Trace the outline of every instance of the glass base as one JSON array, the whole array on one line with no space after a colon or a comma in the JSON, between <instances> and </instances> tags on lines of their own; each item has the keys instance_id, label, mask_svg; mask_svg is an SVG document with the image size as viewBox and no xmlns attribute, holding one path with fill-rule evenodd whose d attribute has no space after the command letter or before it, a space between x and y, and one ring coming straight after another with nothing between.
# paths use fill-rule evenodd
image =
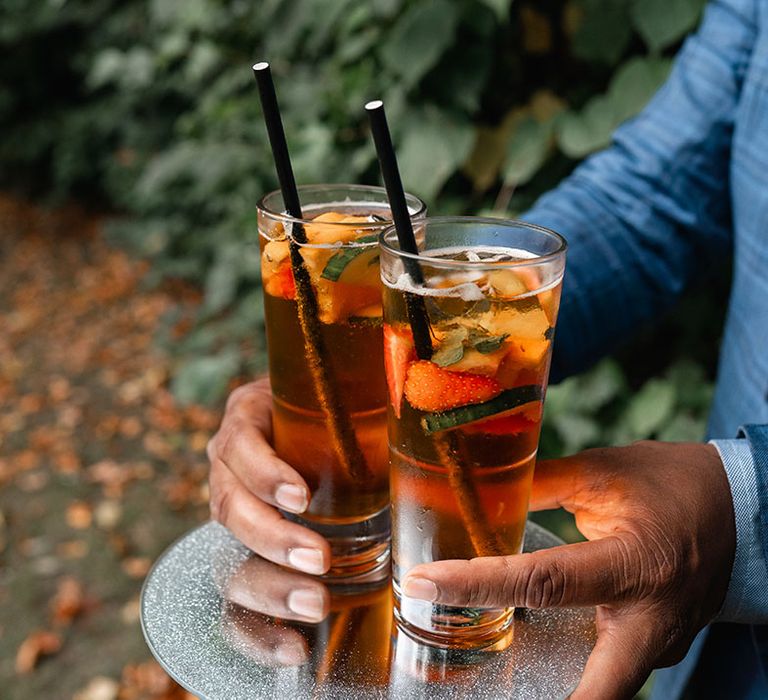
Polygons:
<instances>
[{"instance_id":1,"label":"glass base","mask_svg":"<svg viewBox=\"0 0 768 700\"><path fill-rule=\"evenodd\" d=\"M456 649L477 649L494 645L507 636L514 617L514 608L495 609L459 607L434 604L427 601L413 599L402 595L398 583L393 580L394 604L394 617L399 627L407 634L416 640L432 646Z\"/></svg>"},{"instance_id":2,"label":"glass base","mask_svg":"<svg viewBox=\"0 0 768 700\"><path fill-rule=\"evenodd\" d=\"M387 579L390 574L390 514L388 506L366 520L352 523L338 524L320 523L291 514L284 513L285 517L316 532L329 541L331 548L331 565L328 572L320 578L329 583L344 582L371 583Z\"/></svg>"}]
</instances>

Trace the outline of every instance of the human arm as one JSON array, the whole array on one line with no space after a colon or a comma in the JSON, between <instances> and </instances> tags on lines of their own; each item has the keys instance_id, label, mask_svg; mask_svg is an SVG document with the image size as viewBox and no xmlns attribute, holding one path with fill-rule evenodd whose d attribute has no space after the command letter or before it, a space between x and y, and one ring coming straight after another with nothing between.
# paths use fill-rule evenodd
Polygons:
<instances>
[{"instance_id":1,"label":"human arm","mask_svg":"<svg viewBox=\"0 0 768 700\"><path fill-rule=\"evenodd\" d=\"M568 260L553 360L553 380L581 370L615 347L642 324L657 317L672 305L690 279L709 260L726 257L731 245L729 162L733 125L744 76L755 39L754 13L756 4L751 0L731 0L710 3L699 32L686 42L665 85L640 115L617 130L612 146L587 160L556 189L543 197L523 218L559 231L569 242Z\"/></svg>"},{"instance_id":2,"label":"human arm","mask_svg":"<svg viewBox=\"0 0 768 700\"><path fill-rule=\"evenodd\" d=\"M573 700L630 698L654 667L675 663L683 657L697 632L718 614L726 594L736 541L732 500L726 475L716 449L712 445L645 442L624 447L589 450L572 457L537 464L531 501L531 510L562 507L574 514L577 526L589 541L528 554L431 563L412 568L403 580L403 594L451 605L487 607L521 606L538 607L597 605L597 641Z\"/></svg>"}]
</instances>

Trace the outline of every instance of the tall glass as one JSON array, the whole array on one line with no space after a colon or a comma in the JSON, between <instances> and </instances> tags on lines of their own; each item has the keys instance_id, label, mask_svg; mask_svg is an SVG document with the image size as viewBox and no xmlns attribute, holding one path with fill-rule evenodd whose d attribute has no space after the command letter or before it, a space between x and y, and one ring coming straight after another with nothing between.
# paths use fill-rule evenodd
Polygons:
<instances>
[{"instance_id":1,"label":"tall glass","mask_svg":"<svg viewBox=\"0 0 768 700\"><path fill-rule=\"evenodd\" d=\"M257 205L270 377L273 397L273 436L276 453L300 472L313 492L307 512L300 518L289 515L328 538L332 549L331 578L388 573L389 533L388 457L386 447L386 386L383 362L381 287L379 268L378 236L392 221L384 188L348 185L319 185L299 187L304 219L296 220L285 213L281 192L268 193ZM407 202L414 218L424 217L425 204L410 195Z\"/></svg>"},{"instance_id":2,"label":"tall glass","mask_svg":"<svg viewBox=\"0 0 768 700\"><path fill-rule=\"evenodd\" d=\"M399 587L403 575L415 565L440 560L515 554L521 551L565 262L565 241L555 232L517 221L462 217L429 218L416 227L419 256L401 251L394 228L381 233L381 271L384 284L384 337L390 396L388 427L391 473L393 579L397 621L414 635L448 646L473 646L497 641L512 620L512 609L460 608L437 605L404 597ZM414 313L428 316L432 347L417 353L411 328ZM416 262L425 281L416 285L411 275Z\"/></svg>"}]
</instances>

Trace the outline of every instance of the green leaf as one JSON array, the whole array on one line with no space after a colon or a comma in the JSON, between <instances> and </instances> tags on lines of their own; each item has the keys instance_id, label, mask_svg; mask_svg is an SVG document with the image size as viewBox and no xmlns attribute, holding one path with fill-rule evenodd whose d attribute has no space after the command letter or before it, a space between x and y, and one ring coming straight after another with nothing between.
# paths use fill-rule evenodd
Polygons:
<instances>
[{"instance_id":1,"label":"green leaf","mask_svg":"<svg viewBox=\"0 0 768 700\"><path fill-rule=\"evenodd\" d=\"M483 354L489 354L494 352L499 349L508 336L508 333L500 336L482 337L475 339L473 343L474 349Z\"/></svg>"},{"instance_id":2,"label":"green leaf","mask_svg":"<svg viewBox=\"0 0 768 700\"><path fill-rule=\"evenodd\" d=\"M593 413L622 396L626 390L626 383L621 368L615 360L606 359L587 372L579 376L577 380L578 387L576 394L572 400L572 409L581 412L588 412Z\"/></svg>"},{"instance_id":3,"label":"green leaf","mask_svg":"<svg viewBox=\"0 0 768 700\"><path fill-rule=\"evenodd\" d=\"M571 454L597 442L600 436L600 430L597 423L593 418L575 413L562 413L552 418L552 423L564 444L564 451Z\"/></svg>"},{"instance_id":4,"label":"green leaf","mask_svg":"<svg viewBox=\"0 0 768 700\"><path fill-rule=\"evenodd\" d=\"M335 254L328 260L321 274L321 277L333 281L338 281L344 270L348 264L362 253L370 251L370 247L364 246L357 247L346 247ZM371 234L360 237L354 241L357 243L374 243L377 239L377 234ZM373 258L368 264L372 264ZM379 257L374 256L376 260Z\"/></svg>"},{"instance_id":5,"label":"green leaf","mask_svg":"<svg viewBox=\"0 0 768 700\"><path fill-rule=\"evenodd\" d=\"M464 357L464 344L468 335L468 330L464 327L460 327L448 332L441 342L437 350L432 357L432 361L442 367L449 366L458 362Z\"/></svg>"},{"instance_id":6,"label":"green leaf","mask_svg":"<svg viewBox=\"0 0 768 700\"><path fill-rule=\"evenodd\" d=\"M207 79L211 76L215 69L219 68L221 64L221 57L219 49L210 42L196 42L185 62L185 79L191 83L199 83Z\"/></svg>"},{"instance_id":7,"label":"green leaf","mask_svg":"<svg viewBox=\"0 0 768 700\"><path fill-rule=\"evenodd\" d=\"M573 158L580 158L609 144L614 131L625 120L635 115L641 110L667 77L671 64L668 59L652 58L635 58L624 64L616 73L605 95L599 95L591 99L581 112L567 112L558 119L557 134L560 148L567 155Z\"/></svg>"},{"instance_id":8,"label":"green leaf","mask_svg":"<svg viewBox=\"0 0 768 700\"><path fill-rule=\"evenodd\" d=\"M506 22L509 18L510 7L512 0L480 0L480 3L490 8L496 15L500 23L501 22Z\"/></svg>"},{"instance_id":9,"label":"green leaf","mask_svg":"<svg viewBox=\"0 0 768 700\"><path fill-rule=\"evenodd\" d=\"M347 8L355 0L304 0L304 12L314 18L312 29L304 43L303 49L314 55L319 54L332 40L333 36L338 30L339 18L347 13Z\"/></svg>"},{"instance_id":10,"label":"green leaf","mask_svg":"<svg viewBox=\"0 0 768 700\"><path fill-rule=\"evenodd\" d=\"M206 0L186 0L182 3L168 2L164 0L152 0L149 4L149 9L151 20L159 25L171 28L182 28L192 30L209 30L222 19L217 3Z\"/></svg>"},{"instance_id":11,"label":"green leaf","mask_svg":"<svg viewBox=\"0 0 768 700\"><path fill-rule=\"evenodd\" d=\"M529 181L546 160L549 150L552 131L552 122L541 123L529 117L520 123L512 135L507 147L507 156L503 171L504 180L506 184L521 185Z\"/></svg>"},{"instance_id":12,"label":"green leaf","mask_svg":"<svg viewBox=\"0 0 768 700\"><path fill-rule=\"evenodd\" d=\"M207 274L205 284L204 306L206 313L217 313L233 302L235 298L238 284L240 280L240 274L241 244L230 244L219 248L215 262Z\"/></svg>"},{"instance_id":13,"label":"green leaf","mask_svg":"<svg viewBox=\"0 0 768 700\"><path fill-rule=\"evenodd\" d=\"M403 3L403 0L377 0L373 5L373 10L377 17L385 18L389 18L399 11Z\"/></svg>"},{"instance_id":14,"label":"green leaf","mask_svg":"<svg viewBox=\"0 0 768 700\"><path fill-rule=\"evenodd\" d=\"M482 97L492 66L492 54L486 49L492 38L494 28L493 21L490 17L489 27L478 27L466 40L468 44L459 51L450 51L444 55L437 67L426 80L423 89L432 93L436 102L454 105L470 114L479 109ZM466 32L468 28L462 22L462 30Z\"/></svg>"},{"instance_id":15,"label":"green leaf","mask_svg":"<svg viewBox=\"0 0 768 700\"><path fill-rule=\"evenodd\" d=\"M233 350L216 355L191 359L184 362L178 366L171 383L171 390L176 399L183 404L195 403L210 404L215 403L223 398L229 382L237 373L239 366L239 357L237 352Z\"/></svg>"},{"instance_id":16,"label":"green leaf","mask_svg":"<svg viewBox=\"0 0 768 700\"><path fill-rule=\"evenodd\" d=\"M678 402L680 407L706 416L712 401L714 390L713 384L707 378L703 367L687 359L683 359L674 363L665 373L665 377L675 386L678 396Z\"/></svg>"},{"instance_id":17,"label":"green leaf","mask_svg":"<svg viewBox=\"0 0 768 700\"><path fill-rule=\"evenodd\" d=\"M631 9L631 17L634 25L651 51L657 52L675 43L694 28L697 24L706 0L634 0Z\"/></svg>"},{"instance_id":18,"label":"green leaf","mask_svg":"<svg viewBox=\"0 0 768 700\"><path fill-rule=\"evenodd\" d=\"M677 396L674 387L670 382L660 379L652 379L647 382L632 398L621 421L621 427L627 430L632 440L650 437L666 423L672 414Z\"/></svg>"},{"instance_id":19,"label":"green leaf","mask_svg":"<svg viewBox=\"0 0 768 700\"><path fill-rule=\"evenodd\" d=\"M572 48L574 56L589 61L601 62L613 66L624 53L631 39L632 29L629 17L629 0L583 0L579 4L584 14L583 19L572 39Z\"/></svg>"},{"instance_id":20,"label":"green leaf","mask_svg":"<svg viewBox=\"0 0 768 700\"><path fill-rule=\"evenodd\" d=\"M115 48L107 48L96 54L87 76L87 84L92 89L97 89L116 80L124 68L124 56L123 52Z\"/></svg>"},{"instance_id":21,"label":"green leaf","mask_svg":"<svg viewBox=\"0 0 768 700\"><path fill-rule=\"evenodd\" d=\"M578 394L578 379L575 377L571 377L558 384L549 386L547 390L546 401L545 422L551 423L555 416L571 412L573 411L573 402Z\"/></svg>"},{"instance_id":22,"label":"green leaf","mask_svg":"<svg viewBox=\"0 0 768 700\"><path fill-rule=\"evenodd\" d=\"M336 58L343 63L350 63L358 60L373 47L380 37L380 32L376 29L370 27L353 35L339 46L336 52Z\"/></svg>"},{"instance_id":23,"label":"green leaf","mask_svg":"<svg viewBox=\"0 0 768 700\"><path fill-rule=\"evenodd\" d=\"M659 440L673 442L700 442L704 437L706 429L706 421L704 418L696 419L689 415L685 414L680 414L675 416L659 431L657 436Z\"/></svg>"},{"instance_id":24,"label":"green leaf","mask_svg":"<svg viewBox=\"0 0 768 700\"><path fill-rule=\"evenodd\" d=\"M409 113L403 121L404 134L397 150L400 168L406 189L428 200L433 199L450 175L460 167L467 157L472 146L474 130L470 122L464 119L455 119L433 107Z\"/></svg>"},{"instance_id":25,"label":"green leaf","mask_svg":"<svg viewBox=\"0 0 768 700\"><path fill-rule=\"evenodd\" d=\"M458 4L449 0L428 0L413 5L398 21L387 38L381 46L380 55L384 66L399 77L406 88L416 85L420 80L438 61L451 44L457 27L459 14Z\"/></svg>"},{"instance_id":26,"label":"green leaf","mask_svg":"<svg viewBox=\"0 0 768 700\"><path fill-rule=\"evenodd\" d=\"M616 125L613 109L613 105L610 99L604 96L598 96L591 99L581 112L565 112L558 121L557 135L560 148L566 155L572 158L580 158L608 145Z\"/></svg>"},{"instance_id":27,"label":"green leaf","mask_svg":"<svg viewBox=\"0 0 768 700\"><path fill-rule=\"evenodd\" d=\"M671 60L664 58L644 58L638 57L627 62L617 71L611 82L609 92L613 107L614 118L617 125L640 112L666 79L671 67Z\"/></svg>"},{"instance_id":28,"label":"green leaf","mask_svg":"<svg viewBox=\"0 0 768 700\"><path fill-rule=\"evenodd\" d=\"M442 367L446 367L454 364L460 361L464 355L464 346L460 343L458 344L450 344L442 345L438 351L433 355L432 360L434 363Z\"/></svg>"}]
</instances>

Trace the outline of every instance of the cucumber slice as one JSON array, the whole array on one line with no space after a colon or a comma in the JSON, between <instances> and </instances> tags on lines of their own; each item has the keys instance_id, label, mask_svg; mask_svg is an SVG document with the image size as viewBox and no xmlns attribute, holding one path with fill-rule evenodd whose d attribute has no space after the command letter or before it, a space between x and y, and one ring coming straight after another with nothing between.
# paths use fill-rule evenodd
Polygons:
<instances>
[{"instance_id":1,"label":"cucumber slice","mask_svg":"<svg viewBox=\"0 0 768 700\"><path fill-rule=\"evenodd\" d=\"M327 262L321 274L322 278L332 281L338 281L347 265L359 255L363 253L372 250L367 246L350 246L333 255ZM374 243L377 239L377 234L369 234L356 239L354 243Z\"/></svg>"},{"instance_id":2,"label":"cucumber slice","mask_svg":"<svg viewBox=\"0 0 768 700\"><path fill-rule=\"evenodd\" d=\"M447 430L463 425L486 419L493 416L506 412L530 402L541 400L543 391L539 385L525 385L506 390L496 397L483 403L463 406L442 412L431 413L424 415L421 419L421 425L426 435Z\"/></svg>"}]
</instances>

